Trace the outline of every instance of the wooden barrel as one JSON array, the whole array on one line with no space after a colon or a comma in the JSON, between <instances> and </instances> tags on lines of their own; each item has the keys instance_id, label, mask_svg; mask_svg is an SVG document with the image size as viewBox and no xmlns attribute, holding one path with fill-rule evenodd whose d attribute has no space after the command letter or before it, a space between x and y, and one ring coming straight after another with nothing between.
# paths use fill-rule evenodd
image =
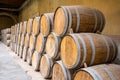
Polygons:
<instances>
[{"instance_id":1,"label":"wooden barrel","mask_svg":"<svg viewBox=\"0 0 120 80\"><path fill-rule=\"evenodd\" d=\"M108 36L113 39L116 45L117 45L118 53L116 59L115 58L114 63L119 64L120 64L120 35L105 35Z\"/></svg>"},{"instance_id":2,"label":"wooden barrel","mask_svg":"<svg viewBox=\"0 0 120 80\"><path fill-rule=\"evenodd\" d=\"M6 44L9 48L11 40L7 40L6 43Z\"/></svg>"},{"instance_id":3,"label":"wooden barrel","mask_svg":"<svg viewBox=\"0 0 120 80\"><path fill-rule=\"evenodd\" d=\"M17 33L17 25L16 23L14 27L15 31L15 36Z\"/></svg>"},{"instance_id":4,"label":"wooden barrel","mask_svg":"<svg viewBox=\"0 0 120 80\"><path fill-rule=\"evenodd\" d=\"M11 33L11 29L10 28L6 28L5 31L6 34L10 34Z\"/></svg>"},{"instance_id":5,"label":"wooden barrel","mask_svg":"<svg viewBox=\"0 0 120 80\"><path fill-rule=\"evenodd\" d=\"M40 33L37 37L36 41L36 45L35 49L38 53L42 54L43 53L46 41L46 37L45 39L42 33Z\"/></svg>"},{"instance_id":6,"label":"wooden barrel","mask_svg":"<svg viewBox=\"0 0 120 80\"><path fill-rule=\"evenodd\" d=\"M34 50L33 48L33 50L29 48L27 54L27 61L29 65L32 65L32 57Z\"/></svg>"},{"instance_id":7,"label":"wooden barrel","mask_svg":"<svg viewBox=\"0 0 120 80\"><path fill-rule=\"evenodd\" d=\"M93 33L83 33L79 34L71 34L67 36L64 37L61 43L61 58L66 67L71 69L75 68L79 68L83 66L84 63L87 63L88 67L89 66L97 64L106 63L113 61L115 58L117 53L117 49L115 44L113 40L110 38L106 36Z\"/></svg>"},{"instance_id":8,"label":"wooden barrel","mask_svg":"<svg viewBox=\"0 0 120 80\"><path fill-rule=\"evenodd\" d=\"M25 35L23 33L21 37L21 41L20 45L23 46L24 46Z\"/></svg>"},{"instance_id":9,"label":"wooden barrel","mask_svg":"<svg viewBox=\"0 0 120 80\"><path fill-rule=\"evenodd\" d=\"M19 49L20 45L16 45L17 49L17 53L15 54L19 55Z\"/></svg>"},{"instance_id":10,"label":"wooden barrel","mask_svg":"<svg viewBox=\"0 0 120 80\"><path fill-rule=\"evenodd\" d=\"M25 47L21 46L19 48L19 57L22 58L23 56L23 48Z\"/></svg>"},{"instance_id":11,"label":"wooden barrel","mask_svg":"<svg viewBox=\"0 0 120 80\"><path fill-rule=\"evenodd\" d=\"M29 48L24 47L23 50L23 56L22 54L23 58L21 58L25 61L27 61L27 56L28 50Z\"/></svg>"},{"instance_id":12,"label":"wooden barrel","mask_svg":"<svg viewBox=\"0 0 120 80\"><path fill-rule=\"evenodd\" d=\"M66 68L65 67L62 63L61 61L57 61L54 65L53 67L52 80L71 80L70 71Z\"/></svg>"},{"instance_id":13,"label":"wooden barrel","mask_svg":"<svg viewBox=\"0 0 120 80\"><path fill-rule=\"evenodd\" d=\"M60 58L60 46L61 38L54 33L55 32L50 32L52 33L48 35L50 36L47 37L46 45L45 49L47 54L48 54L50 58L57 60Z\"/></svg>"},{"instance_id":14,"label":"wooden barrel","mask_svg":"<svg viewBox=\"0 0 120 80\"><path fill-rule=\"evenodd\" d=\"M45 36L43 37L47 37L49 34L53 29L53 19L54 13L46 13L41 15L40 24L40 29L41 33Z\"/></svg>"},{"instance_id":15,"label":"wooden barrel","mask_svg":"<svg viewBox=\"0 0 120 80\"><path fill-rule=\"evenodd\" d=\"M11 36L11 34L6 34L6 36L5 36L7 40L10 40Z\"/></svg>"},{"instance_id":16,"label":"wooden barrel","mask_svg":"<svg viewBox=\"0 0 120 80\"><path fill-rule=\"evenodd\" d=\"M17 43L13 44L15 45L15 53L17 53Z\"/></svg>"},{"instance_id":17,"label":"wooden barrel","mask_svg":"<svg viewBox=\"0 0 120 80\"><path fill-rule=\"evenodd\" d=\"M27 23L27 33L30 35L32 31L33 23L33 19L29 19Z\"/></svg>"},{"instance_id":18,"label":"wooden barrel","mask_svg":"<svg viewBox=\"0 0 120 80\"><path fill-rule=\"evenodd\" d=\"M85 79L90 80L120 80L120 75L119 77L120 71L120 65L114 64L101 64L103 65L98 65L86 68L84 68L76 72L76 73L73 80L87 80Z\"/></svg>"},{"instance_id":19,"label":"wooden barrel","mask_svg":"<svg viewBox=\"0 0 120 80\"><path fill-rule=\"evenodd\" d=\"M17 34L21 33L20 32L20 24L18 22L17 27Z\"/></svg>"},{"instance_id":20,"label":"wooden barrel","mask_svg":"<svg viewBox=\"0 0 120 80\"><path fill-rule=\"evenodd\" d=\"M32 33L30 36L29 48L31 49L35 49L36 43L36 38Z\"/></svg>"},{"instance_id":21,"label":"wooden barrel","mask_svg":"<svg viewBox=\"0 0 120 80\"><path fill-rule=\"evenodd\" d=\"M54 19L54 31L60 36L62 36L69 32L70 28L74 29L73 30L73 32L77 33L82 32L97 32L97 31L101 32L103 30L105 23L105 19L103 13L98 10L91 8L90 8L83 6L61 6L57 8L55 12Z\"/></svg>"},{"instance_id":22,"label":"wooden barrel","mask_svg":"<svg viewBox=\"0 0 120 80\"><path fill-rule=\"evenodd\" d=\"M44 54L41 59L40 64L40 69L41 75L45 78L52 78L52 74L53 62L49 57L47 54Z\"/></svg>"},{"instance_id":23,"label":"wooden barrel","mask_svg":"<svg viewBox=\"0 0 120 80\"><path fill-rule=\"evenodd\" d=\"M18 45L22 44L21 43L21 36L23 35L19 34L18 37Z\"/></svg>"},{"instance_id":24,"label":"wooden barrel","mask_svg":"<svg viewBox=\"0 0 120 80\"><path fill-rule=\"evenodd\" d=\"M40 17L35 17L33 21L33 23L32 32L35 36L39 34L40 26Z\"/></svg>"},{"instance_id":25,"label":"wooden barrel","mask_svg":"<svg viewBox=\"0 0 120 80\"><path fill-rule=\"evenodd\" d=\"M32 56L32 65L35 71L39 71L39 67L41 58L41 54L40 54L36 51L35 50Z\"/></svg>"},{"instance_id":26,"label":"wooden barrel","mask_svg":"<svg viewBox=\"0 0 120 80\"><path fill-rule=\"evenodd\" d=\"M29 41L30 37L27 33L25 36L24 47L27 47L25 48L29 47L29 43L30 39Z\"/></svg>"},{"instance_id":27,"label":"wooden barrel","mask_svg":"<svg viewBox=\"0 0 120 80\"><path fill-rule=\"evenodd\" d=\"M22 32L23 22L20 22L20 26L19 31L20 29L19 33L21 34Z\"/></svg>"},{"instance_id":28,"label":"wooden barrel","mask_svg":"<svg viewBox=\"0 0 120 80\"><path fill-rule=\"evenodd\" d=\"M22 30L22 34L26 34L27 30L27 21L24 21L23 23Z\"/></svg>"}]
</instances>

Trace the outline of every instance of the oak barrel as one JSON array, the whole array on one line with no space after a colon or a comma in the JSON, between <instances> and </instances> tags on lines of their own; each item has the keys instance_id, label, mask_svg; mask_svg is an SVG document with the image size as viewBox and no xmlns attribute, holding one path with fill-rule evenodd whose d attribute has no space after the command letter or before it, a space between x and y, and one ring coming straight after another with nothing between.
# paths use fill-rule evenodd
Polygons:
<instances>
[{"instance_id":1,"label":"oak barrel","mask_svg":"<svg viewBox=\"0 0 120 80\"><path fill-rule=\"evenodd\" d=\"M65 67L62 63L61 61L57 61L54 65L53 67L52 80L71 80L71 76L70 71L66 68Z\"/></svg>"},{"instance_id":2,"label":"oak barrel","mask_svg":"<svg viewBox=\"0 0 120 80\"><path fill-rule=\"evenodd\" d=\"M22 33L21 40L20 46L24 46L25 35L23 34Z\"/></svg>"},{"instance_id":3,"label":"oak barrel","mask_svg":"<svg viewBox=\"0 0 120 80\"><path fill-rule=\"evenodd\" d=\"M22 32L23 22L20 22L20 26L19 31L20 29L19 33L21 34Z\"/></svg>"},{"instance_id":4,"label":"oak barrel","mask_svg":"<svg viewBox=\"0 0 120 80\"><path fill-rule=\"evenodd\" d=\"M35 49L31 49L29 48L27 52L27 61L29 65L32 65L32 57L34 50Z\"/></svg>"},{"instance_id":5,"label":"oak barrel","mask_svg":"<svg viewBox=\"0 0 120 80\"><path fill-rule=\"evenodd\" d=\"M39 33L36 40L36 45L35 49L38 53L42 54L43 53L46 41L46 39L43 35L42 33Z\"/></svg>"},{"instance_id":6,"label":"oak barrel","mask_svg":"<svg viewBox=\"0 0 120 80\"><path fill-rule=\"evenodd\" d=\"M23 56L23 48L25 47L21 46L19 48L19 57L22 58Z\"/></svg>"},{"instance_id":7,"label":"oak barrel","mask_svg":"<svg viewBox=\"0 0 120 80\"><path fill-rule=\"evenodd\" d=\"M32 32L35 36L38 35L40 28L40 17L36 17L33 19L33 23Z\"/></svg>"},{"instance_id":8,"label":"oak barrel","mask_svg":"<svg viewBox=\"0 0 120 80\"><path fill-rule=\"evenodd\" d=\"M98 10L93 8L89 8L84 6L61 6L57 8L55 12L54 19L54 31L60 36L62 36L69 32L70 28L72 28L74 33L85 32L97 32L97 31L101 32L103 30L105 23L105 19L103 13Z\"/></svg>"},{"instance_id":9,"label":"oak barrel","mask_svg":"<svg viewBox=\"0 0 120 80\"><path fill-rule=\"evenodd\" d=\"M29 43L30 39L29 41L30 37L27 33L25 36L24 45L24 47L27 47L25 48L29 47Z\"/></svg>"},{"instance_id":10,"label":"oak barrel","mask_svg":"<svg viewBox=\"0 0 120 80\"><path fill-rule=\"evenodd\" d=\"M41 59L40 64L40 69L41 75L45 78L52 78L52 72L53 64L53 60L49 58L50 57L46 54L44 54Z\"/></svg>"},{"instance_id":11,"label":"oak barrel","mask_svg":"<svg viewBox=\"0 0 120 80\"><path fill-rule=\"evenodd\" d=\"M23 58L21 58L25 61L27 61L27 57L28 49L30 48L26 47L28 48L24 47L23 50L23 56L22 54Z\"/></svg>"},{"instance_id":12,"label":"oak barrel","mask_svg":"<svg viewBox=\"0 0 120 80\"><path fill-rule=\"evenodd\" d=\"M21 44L21 40L22 34L19 34L18 37L18 45L20 45Z\"/></svg>"},{"instance_id":13,"label":"oak barrel","mask_svg":"<svg viewBox=\"0 0 120 80\"><path fill-rule=\"evenodd\" d=\"M32 57L32 65L35 71L39 71L40 62L41 58L41 54L40 54L36 51L34 51Z\"/></svg>"},{"instance_id":14,"label":"oak barrel","mask_svg":"<svg viewBox=\"0 0 120 80\"><path fill-rule=\"evenodd\" d=\"M120 71L120 65L114 64L101 64L103 65L98 65L86 68L84 68L80 70L77 71L75 75L73 80L87 80L85 79L90 80L120 80L120 75L119 77Z\"/></svg>"},{"instance_id":15,"label":"oak barrel","mask_svg":"<svg viewBox=\"0 0 120 80\"><path fill-rule=\"evenodd\" d=\"M27 30L27 21L24 21L23 24L22 30L22 34L26 34Z\"/></svg>"},{"instance_id":16,"label":"oak barrel","mask_svg":"<svg viewBox=\"0 0 120 80\"><path fill-rule=\"evenodd\" d=\"M20 32L20 23L18 23L17 26L17 34L21 33Z\"/></svg>"},{"instance_id":17,"label":"oak barrel","mask_svg":"<svg viewBox=\"0 0 120 80\"><path fill-rule=\"evenodd\" d=\"M40 24L41 25L40 28L41 33L45 36L43 37L47 37L49 34L53 29L53 21L54 13L45 13L41 15Z\"/></svg>"},{"instance_id":18,"label":"oak barrel","mask_svg":"<svg viewBox=\"0 0 120 80\"><path fill-rule=\"evenodd\" d=\"M109 37L103 35L92 33L82 33L80 34L71 34L67 36L64 37L61 43L61 58L66 67L71 69L75 68L79 68L82 67L84 63L87 63L88 67L89 66L97 64L106 63L113 61L116 57L117 51L116 45L113 40Z\"/></svg>"},{"instance_id":19,"label":"oak barrel","mask_svg":"<svg viewBox=\"0 0 120 80\"><path fill-rule=\"evenodd\" d=\"M36 43L36 37L32 34L30 35L29 48L31 49L35 49Z\"/></svg>"},{"instance_id":20,"label":"oak barrel","mask_svg":"<svg viewBox=\"0 0 120 80\"><path fill-rule=\"evenodd\" d=\"M49 56L51 58L55 60L59 59L60 57L60 46L61 38L60 37L55 34L57 33L51 32L48 36L46 42L46 47L45 48L46 52Z\"/></svg>"},{"instance_id":21,"label":"oak barrel","mask_svg":"<svg viewBox=\"0 0 120 80\"><path fill-rule=\"evenodd\" d=\"M30 35L32 32L33 23L33 19L29 19L27 22L27 33Z\"/></svg>"}]
</instances>

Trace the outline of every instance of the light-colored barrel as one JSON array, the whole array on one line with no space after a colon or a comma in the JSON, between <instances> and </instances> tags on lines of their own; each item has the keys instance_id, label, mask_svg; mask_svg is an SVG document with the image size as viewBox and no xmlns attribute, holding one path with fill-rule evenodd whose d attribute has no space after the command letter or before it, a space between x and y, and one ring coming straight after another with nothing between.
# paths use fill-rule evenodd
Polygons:
<instances>
[{"instance_id":1,"label":"light-colored barrel","mask_svg":"<svg viewBox=\"0 0 120 80\"><path fill-rule=\"evenodd\" d=\"M33 23L32 32L35 36L39 34L40 28L40 17L35 17L33 21Z\"/></svg>"},{"instance_id":2,"label":"light-colored barrel","mask_svg":"<svg viewBox=\"0 0 120 80\"><path fill-rule=\"evenodd\" d=\"M27 22L27 33L30 35L32 32L33 23L33 19L29 19Z\"/></svg>"},{"instance_id":3,"label":"light-colored barrel","mask_svg":"<svg viewBox=\"0 0 120 80\"><path fill-rule=\"evenodd\" d=\"M24 21L23 23L22 30L22 34L26 34L27 30L27 21Z\"/></svg>"},{"instance_id":4,"label":"light-colored barrel","mask_svg":"<svg viewBox=\"0 0 120 80\"><path fill-rule=\"evenodd\" d=\"M20 22L20 26L19 31L20 29L19 33L21 34L22 32L23 22Z\"/></svg>"},{"instance_id":5,"label":"light-colored barrel","mask_svg":"<svg viewBox=\"0 0 120 80\"><path fill-rule=\"evenodd\" d=\"M19 57L22 58L23 56L23 48L25 47L21 46L19 48Z\"/></svg>"},{"instance_id":6,"label":"light-colored barrel","mask_svg":"<svg viewBox=\"0 0 120 80\"><path fill-rule=\"evenodd\" d=\"M60 36L64 36L67 32L68 34L71 28L72 28L74 33L85 32L97 32L97 31L101 32L103 30L105 23L105 19L103 13L98 10L91 8L90 8L83 6L61 6L57 8L55 12L54 19L54 31Z\"/></svg>"},{"instance_id":7,"label":"light-colored barrel","mask_svg":"<svg viewBox=\"0 0 120 80\"><path fill-rule=\"evenodd\" d=\"M114 63L119 64L120 64L120 35L105 35L108 36L113 39L115 43L117 46L118 51L117 54L118 52L116 59L115 58Z\"/></svg>"},{"instance_id":8,"label":"light-colored barrel","mask_svg":"<svg viewBox=\"0 0 120 80\"><path fill-rule=\"evenodd\" d=\"M48 35L50 36L47 37L46 45L46 49L45 47L46 52L49 56L51 58L55 60L58 60L60 57L60 46L61 38L60 37L55 34L57 33L51 32L52 33Z\"/></svg>"},{"instance_id":9,"label":"light-colored barrel","mask_svg":"<svg viewBox=\"0 0 120 80\"><path fill-rule=\"evenodd\" d=\"M32 57L34 50L33 50L29 48L27 54L27 61L29 65L32 65Z\"/></svg>"},{"instance_id":10,"label":"light-colored barrel","mask_svg":"<svg viewBox=\"0 0 120 80\"><path fill-rule=\"evenodd\" d=\"M42 33L40 33L37 37L36 41L36 45L35 49L38 53L42 54L43 53L46 41L46 37L45 39Z\"/></svg>"},{"instance_id":11,"label":"light-colored barrel","mask_svg":"<svg viewBox=\"0 0 120 80\"><path fill-rule=\"evenodd\" d=\"M20 32L20 23L18 23L17 26L17 34L21 33Z\"/></svg>"},{"instance_id":12,"label":"light-colored barrel","mask_svg":"<svg viewBox=\"0 0 120 80\"><path fill-rule=\"evenodd\" d=\"M24 47L23 50L23 56L22 54L23 58L21 58L25 61L27 61L27 56L28 50L29 48Z\"/></svg>"},{"instance_id":13,"label":"light-colored barrel","mask_svg":"<svg viewBox=\"0 0 120 80\"><path fill-rule=\"evenodd\" d=\"M88 67L89 66L97 64L107 63L112 61L116 58L117 50L116 46L113 40L109 37L102 35L91 33L82 33L80 34L71 34L67 36L64 37L61 43L61 58L66 67L71 69L75 68L79 68L83 66L84 63L87 63Z\"/></svg>"},{"instance_id":14,"label":"light-colored barrel","mask_svg":"<svg viewBox=\"0 0 120 80\"><path fill-rule=\"evenodd\" d=\"M23 34L22 33L21 40L20 46L24 46L25 35Z\"/></svg>"},{"instance_id":15,"label":"light-colored barrel","mask_svg":"<svg viewBox=\"0 0 120 80\"><path fill-rule=\"evenodd\" d=\"M25 48L29 47L30 36L27 34L25 36L24 47L27 47Z\"/></svg>"},{"instance_id":16,"label":"light-colored barrel","mask_svg":"<svg viewBox=\"0 0 120 80\"><path fill-rule=\"evenodd\" d=\"M41 54L40 54L36 51L35 50L32 56L32 65L35 71L39 71L40 62L41 58Z\"/></svg>"},{"instance_id":17,"label":"light-colored barrel","mask_svg":"<svg viewBox=\"0 0 120 80\"><path fill-rule=\"evenodd\" d=\"M35 49L36 43L36 38L32 33L30 36L29 48L31 49Z\"/></svg>"},{"instance_id":18,"label":"light-colored barrel","mask_svg":"<svg viewBox=\"0 0 120 80\"><path fill-rule=\"evenodd\" d=\"M53 60L49 58L50 57L46 54L44 54L41 59L40 64L40 69L41 75L45 78L52 78L52 74L53 64Z\"/></svg>"},{"instance_id":19,"label":"light-colored barrel","mask_svg":"<svg viewBox=\"0 0 120 80\"><path fill-rule=\"evenodd\" d=\"M77 71L75 75L73 80L87 80L85 79L90 80L119 80L120 78L119 73L120 75L120 65L114 64L101 64L103 65L98 65L86 68L84 68L80 70Z\"/></svg>"},{"instance_id":20,"label":"light-colored barrel","mask_svg":"<svg viewBox=\"0 0 120 80\"><path fill-rule=\"evenodd\" d=\"M40 25L40 32L45 36L43 37L47 37L52 30L53 32L53 21L54 13L45 13L41 15L40 23L41 27Z\"/></svg>"},{"instance_id":21,"label":"light-colored barrel","mask_svg":"<svg viewBox=\"0 0 120 80\"><path fill-rule=\"evenodd\" d=\"M71 78L70 71L66 68L65 67L62 63L61 61L57 61L54 65L53 67L52 80L71 80Z\"/></svg>"},{"instance_id":22,"label":"light-colored barrel","mask_svg":"<svg viewBox=\"0 0 120 80\"><path fill-rule=\"evenodd\" d=\"M21 36L23 35L19 34L18 37L18 45L22 44L21 43Z\"/></svg>"}]
</instances>

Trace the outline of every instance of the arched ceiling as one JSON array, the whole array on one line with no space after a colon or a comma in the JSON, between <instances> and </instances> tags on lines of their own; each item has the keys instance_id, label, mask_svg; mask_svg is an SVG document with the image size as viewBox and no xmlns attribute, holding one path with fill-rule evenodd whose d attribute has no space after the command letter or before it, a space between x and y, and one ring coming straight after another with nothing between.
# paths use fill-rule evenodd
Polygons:
<instances>
[{"instance_id":1,"label":"arched ceiling","mask_svg":"<svg viewBox=\"0 0 120 80\"><path fill-rule=\"evenodd\" d=\"M0 8L9 8L18 9L24 2L25 1L27 0L0 0Z\"/></svg>"}]
</instances>

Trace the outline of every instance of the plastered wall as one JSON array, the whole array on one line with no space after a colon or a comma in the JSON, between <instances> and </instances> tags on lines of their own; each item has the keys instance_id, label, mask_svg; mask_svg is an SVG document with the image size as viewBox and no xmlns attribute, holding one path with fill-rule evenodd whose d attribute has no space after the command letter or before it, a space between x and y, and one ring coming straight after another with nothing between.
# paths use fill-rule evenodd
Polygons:
<instances>
[{"instance_id":1,"label":"plastered wall","mask_svg":"<svg viewBox=\"0 0 120 80\"><path fill-rule=\"evenodd\" d=\"M0 16L0 30L4 29L5 28L9 28L16 23L9 17L5 16Z\"/></svg>"},{"instance_id":2,"label":"plastered wall","mask_svg":"<svg viewBox=\"0 0 120 80\"><path fill-rule=\"evenodd\" d=\"M95 8L98 9L104 13L106 19L106 23L105 27L103 31L103 34L120 34L120 0L31 0L29 4L23 9L19 12L19 22L22 21L26 20L35 16L37 16L47 12L54 12L57 7L57 6L66 5L82 5Z\"/></svg>"}]
</instances>

